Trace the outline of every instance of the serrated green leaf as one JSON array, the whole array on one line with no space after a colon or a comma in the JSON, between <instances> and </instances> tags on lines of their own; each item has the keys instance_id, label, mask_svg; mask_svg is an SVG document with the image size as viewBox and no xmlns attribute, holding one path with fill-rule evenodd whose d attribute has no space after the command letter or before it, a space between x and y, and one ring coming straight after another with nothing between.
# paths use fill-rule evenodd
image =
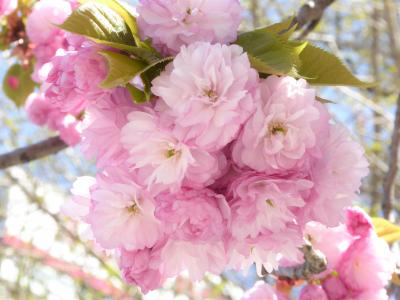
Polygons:
<instances>
[{"instance_id":1,"label":"serrated green leaf","mask_svg":"<svg viewBox=\"0 0 400 300\"><path fill-rule=\"evenodd\" d=\"M148 66L144 61L136 59L130 58L129 56L119 53L108 51L103 50L98 53L102 55L108 60L108 73L106 79L101 83L101 87L106 88L113 88L117 86L123 86L131 80Z\"/></svg>"},{"instance_id":2,"label":"serrated green leaf","mask_svg":"<svg viewBox=\"0 0 400 300\"><path fill-rule=\"evenodd\" d=\"M83 4L73 11L71 15L67 18L63 24L58 26L62 29L73 33L85 36L103 44L110 45L123 45L129 47L127 48L135 46L135 41L131 32L127 24L119 14L105 4L94 2L88 2Z\"/></svg>"},{"instance_id":3,"label":"serrated green leaf","mask_svg":"<svg viewBox=\"0 0 400 300\"><path fill-rule=\"evenodd\" d=\"M397 241L400 241L400 226L398 226L385 219L381 218L372 218L372 219L375 229L376 232L379 237L384 239L385 241L389 243L393 243Z\"/></svg>"},{"instance_id":4,"label":"serrated green leaf","mask_svg":"<svg viewBox=\"0 0 400 300\"><path fill-rule=\"evenodd\" d=\"M249 32L241 34L236 42L239 45L248 53L250 61L255 69L264 74L273 74L282 75L295 73L296 67L300 64L299 53L306 47L306 42L289 42L275 34L269 32L266 28L262 28Z\"/></svg>"},{"instance_id":5,"label":"serrated green leaf","mask_svg":"<svg viewBox=\"0 0 400 300\"><path fill-rule=\"evenodd\" d=\"M308 78L308 82L315 85L335 85L361 87L369 87L375 85L372 83L368 83L360 80L352 74L352 73L341 61L338 57L318 47L308 44L300 54L301 65L298 69L299 75Z\"/></svg>"},{"instance_id":6,"label":"serrated green leaf","mask_svg":"<svg viewBox=\"0 0 400 300\"><path fill-rule=\"evenodd\" d=\"M25 68L18 64L13 64L8 70L4 78L3 83L3 90L6 96L12 100L18 107L24 105L27 97L34 91L35 87L35 83L31 80L32 69L31 67Z\"/></svg>"}]
</instances>

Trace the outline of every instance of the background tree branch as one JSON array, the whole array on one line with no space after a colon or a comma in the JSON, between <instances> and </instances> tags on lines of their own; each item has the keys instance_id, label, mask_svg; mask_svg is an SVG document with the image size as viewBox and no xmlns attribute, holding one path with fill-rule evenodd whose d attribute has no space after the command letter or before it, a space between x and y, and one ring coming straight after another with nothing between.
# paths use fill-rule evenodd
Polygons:
<instances>
[{"instance_id":1,"label":"background tree branch","mask_svg":"<svg viewBox=\"0 0 400 300\"><path fill-rule=\"evenodd\" d=\"M300 8L298 13L295 19L298 25L297 29L300 30L304 28L298 39L304 39L319 23L323 15L326 8L332 4L336 0L310 0Z\"/></svg>"},{"instance_id":2,"label":"background tree branch","mask_svg":"<svg viewBox=\"0 0 400 300\"><path fill-rule=\"evenodd\" d=\"M56 153L68 147L59 137L53 137L35 144L30 145L22 148L17 149L11 152L0 155L0 170L3 169L37 160Z\"/></svg>"}]
</instances>

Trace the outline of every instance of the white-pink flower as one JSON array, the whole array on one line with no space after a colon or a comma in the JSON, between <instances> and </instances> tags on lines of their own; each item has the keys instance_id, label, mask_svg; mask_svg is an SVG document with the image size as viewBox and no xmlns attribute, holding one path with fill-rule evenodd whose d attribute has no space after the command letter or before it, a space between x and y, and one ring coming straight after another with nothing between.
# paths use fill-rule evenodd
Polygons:
<instances>
[{"instance_id":1,"label":"white-pink flower","mask_svg":"<svg viewBox=\"0 0 400 300\"><path fill-rule=\"evenodd\" d=\"M328 118L325 109L315 100L315 90L308 87L305 80L297 80L291 77L283 77L271 76L261 82L260 87L260 95L257 104L257 110L245 125L242 133L235 143L233 151L233 160L241 167L246 166L261 172L277 173L303 166L317 145L319 132L328 126Z\"/></svg>"},{"instance_id":2,"label":"white-pink flower","mask_svg":"<svg viewBox=\"0 0 400 300\"><path fill-rule=\"evenodd\" d=\"M97 185L91 192L92 205L89 213L87 217L87 221L90 225L96 242L105 249L123 248L127 250L133 250L142 249L146 247L150 248L156 244L162 233L160 226L160 222L154 217L154 206L152 196L134 182L127 177L122 180L112 173L108 173L101 176L97 176Z\"/></svg>"},{"instance_id":3,"label":"white-pink flower","mask_svg":"<svg viewBox=\"0 0 400 300\"><path fill-rule=\"evenodd\" d=\"M216 242L221 241L228 232L228 226L230 222L230 209L223 195L217 194L211 190L207 189L193 189L183 188L179 193L165 193L161 194L156 197L157 204L155 214L158 219L162 221L162 225L165 231L174 239L188 241L192 243L207 242Z\"/></svg>"},{"instance_id":4,"label":"white-pink flower","mask_svg":"<svg viewBox=\"0 0 400 300\"><path fill-rule=\"evenodd\" d=\"M42 126L46 124L49 118L49 116L53 108L52 107L50 102L45 99L44 95L36 93L31 93L33 94L30 94L26 101L25 105L25 109L29 120L33 123L37 125Z\"/></svg>"},{"instance_id":5,"label":"white-pink flower","mask_svg":"<svg viewBox=\"0 0 400 300\"><path fill-rule=\"evenodd\" d=\"M128 122L128 114L134 111L140 110L141 106L133 104L130 94L125 88L117 88L109 94L106 94L94 103L89 105L85 111L82 127L82 136L81 149L87 158L95 158L97 167L102 168L109 166L117 165L125 162L128 157L128 153L123 147L121 143L121 130Z\"/></svg>"},{"instance_id":6,"label":"white-pink flower","mask_svg":"<svg viewBox=\"0 0 400 300\"><path fill-rule=\"evenodd\" d=\"M46 88L45 95L52 103L56 107L63 112L78 115L87 107L89 103L94 102L101 96L108 92L98 86L105 77L107 73L107 65L105 59L98 53L96 47L91 48L83 48L77 51L59 51L55 57L51 61L52 67L46 80Z\"/></svg>"},{"instance_id":7,"label":"white-pink flower","mask_svg":"<svg viewBox=\"0 0 400 300\"><path fill-rule=\"evenodd\" d=\"M301 194L312 188L312 182L305 180L296 180L272 178L262 174L248 172L237 178L231 185L230 190L230 194L228 198L232 213L232 235L239 240L245 238L255 238L262 232L266 230L273 232L278 232L286 228L286 224L294 221L296 217L295 213L292 209L301 208L305 203Z\"/></svg>"},{"instance_id":8,"label":"white-pink flower","mask_svg":"<svg viewBox=\"0 0 400 300\"><path fill-rule=\"evenodd\" d=\"M219 150L232 141L237 135L242 124L248 119L254 108L252 93L258 83L258 76L255 70L251 69L249 61L247 56L240 47L235 45L229 46L218 44L212 45L208 43L195 43L181 49L181 51L163 73L153 81L152 92L163 100L166 105L162 107L162 113L171 116L175 122L174 133L201 148L211 151Z\"/></svg>"},{"instance_id":9,"label":"white-pink flower","mask_svg":"<svg viewBox=\"0 0 400 300\"><path fill-rule=\"evenodd\" d=\"M329 226L336 226L343 218L343 209L351 204L356 199L358 190L361 185L361 179L368 174L368 163L365 157L363 148L353 140L347 130L343 127L339 125L331 125L327 142L322 146L320 159L316 160L311 169L311 179L314 183L314 190L305 209L308 220L315 220L320 222Z\"/></svg>"},{"instance_id":10,"label":"white-pink flower","mask_svg":"<svg viewBox=\"0 0 400 300\"><path fill-rule=\"evenodd\" d=\"M42 44L47 43L56 36L58 31L61 31L55 25L63 23L67 17L71 14L72 10L71 5L68 1L60 0L42 0L37 2L36 2L27 20L27 33L30 41L36 44Z\"/></svg>"},{"instance_id":11,"label":"white-pink flower","mask_svg":"<svg viewBox=\"0 0 400 300\"><path fill-rule=\"evenodd\" d=\"M280 293L275 290L272 286L263 281L259 281L255 283L255 284L250 290L246 291L246 292L241 299L242 300L286 300L287 298ZM318 299L313 299L316 300Z\"/></svg>"},{"instance_id":12,"label":"white-pink flower","mask_svg":"<svg viewBox=\"0 0 400 300\"><path fill-rule=\"evenodd\" d=\"M212 155L200 149L193 149L176 137L169 127L165 126L153 110L148 109L148 112L133 112L128 115L129 122L122 128L121 139L122 143L129 152L130 156L128 162L131 163L134 169L139 170L143 169L148 171L149 175L144 183L149 186L157 183L173 190L180 187L186 175L191 176L199 172L195 169L204 170L203 179L206 183L212 178L219 175L219 170L216 166L219 162L218 155ZM196 186L201 178L196 178Z\"/></svg>"},{"instance_id":13,"label":"white-pink flower","mask_svg":"<svg viewBox=\"0 0 400 300\"><path fill-rule=\"evenodd\" d=\"M238 0L187 0L183 1L179 0L140 0L137 9L139 14L138 21L139 27L143 36L147 38L151 38L154 45L160 50L165 53L176 54L182 45L188 45L198 41L217 43L226 43L233 42L236 38L237 34L237 30L241 21L242 9Z\"/></svg>"},{"instance_id":14,"label":"white-pink flower","mask_svg":"<svg viewBox=\"0 0 400 300\"><path fill-rule=\"evenodd\" d=\"M0 3L0 18L8 15L16 9L18 5L18 0L1 0Z\"/></svg>"}]
</instances>

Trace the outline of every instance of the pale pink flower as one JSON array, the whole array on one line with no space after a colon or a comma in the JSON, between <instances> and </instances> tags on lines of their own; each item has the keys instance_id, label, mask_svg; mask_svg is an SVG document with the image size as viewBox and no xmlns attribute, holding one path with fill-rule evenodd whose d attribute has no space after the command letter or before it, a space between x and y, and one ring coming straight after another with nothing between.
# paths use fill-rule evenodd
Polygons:
<instances>
[{"instance_id":1,"label":"pale pink flower","mask_svg":"<svg viewBox=\"0 0 400 300\"><path fill-rule=\"evenodd\" d=\"M306 285L302 290L299 296L299 300L329 300L329 299L322 287L318 285L308 284L310 285Z\"/></svg>"},{"instance_id":2,"label":"pale pink flower","mask_svg":"<svg viewBox=\"0 0 400 300\"><path fill-rule=\"evenodd\" d=\"M160 288L166 277L163 276L160 269L162 265L161 252L166 241L162 239L152 247L133 251L129 251L121 249L119 260L119 266L123 276L127 283L135 285L140 287L142 292L145 293L155 289Z\"/></svg>"},{"instance_id":3,"label":"pale pink flower","mask_svg":"<svg viewBox=\"0 0 400 300\"><path fill-rule=\"evenodd\" d=\"M202 242L218 242L228 233L228 225L230 221L230 209L223 195L217 194L211 190L207 189L193 189L183 188L179 193L164 193L156 197L157 204L155 214L158 219L161 220L164 231L170 235L170 238L186 241L193 243Z\"/></svg>"},{"instance_id":4,"label":"pale pink flower","mask_svg":"<svg viewBox=\"0 0 400 300\"><path fill-rule=\"evenodd\" d=\"M18 5L18 0L1 0L0 3L0 18L8 15L16 9Z\"/></svg>"},{"instance_id":5,"label":"pale pink flower","mask_svg":"<svg viewBox=\"0 0 400 300\"><path fill-rule=\"evenodd\" d=\"M249 238L241 240L232 240L230 246L230 252L228 266L236 270L248 270L251 265L255 264L258 276L262 276L262 270L265 269L268 273L278 269L281 264L289 265L302 263L303 256L299 249L304 243L301 230L294 224L290 224L280 232L274 233L266 231L260 234L255 238Z\"/></svg>"},{"instance_id":6,"label":"pale pink flower","mask_svg":"<svg viewBox=\"0 0 400 300\"><path fill-rule=\"evenodd\" d=\"M209 154L200 149L193 149L176 137L168 127L164 126L156 113L152 110L148 108L148 112L133 112L128 115L129 122L122 128L121 139L122 143L129 152L130 156L128 162L132 164L134 169L138 170L143 169L147 169L150 174L145 182L146 185L160 184L171 189L178 189L181 185L187 173L189 177L197 173L196 168L200 170L206 171L210 165L210 170L202 175L209 174L202 178L199 177L195 180L200 180L207 181L214 177L219 175L218 168L215 167L218 162L218 156Z\"/></svg>"},{"instance_id":7,"label":"pale pink flower","mask_svg":"<svg viewBox=\"0 0 400 300\"><path fill-rule=\"evenodd\" d=\"M361 184L361 179L368 174L368 163L364 155L364 151L362 147L352 139L346 129L339 125L331 125L329 138L322 148L322 157L316 161L311 170L311 177L314 184L314 189L313 194L308 201L307 208L309 220L315 220L320 222L329 226L336 226L343 218L344 208L350 205L355 200Z\"/></svg>"},{"instance_id":8,"label":"pale pink flower","mask_svg":"<svg viewBox=\"0 0 400 300\"><path fill-rule=\"evenodd\" d=\"M162 250L161 256L163 263L162 273L167 277L175 277L184 271L188 272L189 276L192 281L201 280L206 272L210 272L214 274L219 274L223 272L227 263L227 254L224 243L222 241L209 243L195 243L187 241L170 239Z\"/></svg>"},{"instance_id":9,"label":"pale pink flower","mask_svg":"<svg viewBox=\"0 0 400 300\"><path fill-rule=\"evenodd\" d=\"M42 126L46 124L48 120L50 112L52 111L52 108L51 103L49 103L42 94L35 93L31 93L33 94L30 94L26 101L25 108L28 118L31 122L37 125Z\"/></svg>"},{"instance_id":10,"label":"pale pink flower","mask_svg":"<svg viewBox=\"0 0 400 300\"><path fill-rule=\"evenodd\" d=\"M60 0L42 0L37 2L36 2L31 13L29 15L27 21L27 33L30 41L36 44L42 44L47 43L57 35L60 30L55 26L64 22L65 20L72 12L71 5L68 1Z\"/></svg>"},{"instance_id":11,"label":"pale pink flower","mask_svg":"<svg viewBox=\"0 0 400 300\"><path fill-rule=\"evenodd\" d=\"M236 38L237 34L237 30L241 21L241 15L243 11L238 0L221 0L217 1L211 0L140 0L137 9L139 14L138 19L139 28L143 36L147 38L151 38L154 45L160 50L165 53L176 54L182 45L188 45L198 41L217 43L226 43L233 42Z\"/></svg>"},{"instance_id":12,"label":"pale pink flower","mask_svg":"<svg viewBox=\"0 0 400 300\"><path fill-rule=\"evenodd\" d=\"M252 172L248 172L239 177L231 184L230 191L229 202L232 212L232 235L239 240L248 237L255 238L263 231L268 230L274 232L278 232L286 227L286 223L293 222L297 216L290 210L302 207L305 203L302 197L302 192L306 191L312 187L312 183L306 180L289 180L270 177Z\"/></svg>"},{"instance_id":13,"label":"pale pink flower","mask_svg":"<svg viewBox=\"0 0 400 300\"><path fill-rule=\"evenodd\" d=\"M246 291L246 292L241 299L242 300L287 300L287 298L280 293L275 290L272 286L263 281L259 281L255 283L255 284L250 290ZM312 300L316 300L316 297L315 299Z\"/></svg>"},{"instance_id":14,"label":"pale pink flower","mask_svg":"<svg viewBox=\"0 0 400 300\"><path fill-rule=\"evenodd\" d=\"M61 211L64 215L68 216L76 220L84 221L86 216L89 214L91 203L91 199L90 190L94 187L96 183L96 179L92 177L86 176L78 177L73 184L71 191L73 197L70 199L62 206Z\"/></svg>"},{"instance_id":15,"label":"pale pink flower","mask_svg":"<svg viewBox=\"0 0 400 300\"><path fill-rule=\"evenodd\" d=\"M235 143L233 150L233 159L241 167L246 166L261 172L275 173L303 166L314 152L318 152L315 148L317 144L319 132L328 125L327 113L320 103L315 100L315 90L308 87L305 80L297 80L291 77L283 77L271 76L261 82L260 87L260 98L256 111L246 124L241 135Z\"/></svg>"},{"instance_id":16,"label":"pale pink flower","mask_svg":"<svg viewBox=\"0 0 400 300\"><path fill-rule=\"evenodd\" d=\"M186 141L204 149L211 151L219 150L232 141L237 135L241 126L248 118L253 111L254 106L252 93L257 85L257 73L251 67L247 56L240 47L235 45L229 46L217 44L213 45L206 43L195 43L181 49L181 51L163 73L153 81L152 92L165 102L161 112L174 118L175 124L174 130L175 134Z\"/></svg>"},{"instance_id":17,"label":"pale pink flower","mask_svg":"<svg viewBox=\"0 0 400 300\"><path fill-rule=\"evenodd\" d=\"M78 144L81 140L81 127L80 129L81 122L71 115L66 115L63 120L62 125L58 128L59 134L60 132L60 137L66 144L70 146L74 146Z\"/></svg>"},{"instance_id":18,"label":"pale pink flower","mask_svg":"<svg viewBox=\"0 0 400 300\"><path fill-rule=\"evenodd\" d=\"M86 221L91 225L91 228L96 242L106 249L112 249L120 247L130 250L135 250L154 246L161 235L161 230L159 222L154 215L154 206L152 197L142 188L126 178L124 181L114 178L113 174L108 174L105 176L98 176L96 188L91 191L92 206Z\"/></svg>"},{"instance_id":19,"label":"pale pink flower","mask_svg":"<svg viewBox=\"0 0 400 300\"><path fill-rule=\"evenodd\" d=\"M107 73L107 65L105 60L101 55L96 52L97 48L91 48L84 48L77 51L58 52L56 56L51 60L52 67L46 80L47 84L47 88L45 92L46 97L51 101L53 105L63 112L78 115L85 109L90 102L95 102L101 96L108 92L98 86L105 77Z\"/></svg>"},{"instance_id":20,"label":"pale pink flower","mask_svg":"<svg viewBox=\"0 0 400 300\"><path fill-rule=\"evenodd\" d=\"M94 104L90 104L85 111L82 127L82 141L80 145L82 151L87 158L96 158L96 164L98 168L103 168L106 166L122 164L128 157L128 153L123 147L121 143L121 130L128 122L128 114L141 108L140 106L133 104L130 94L125 88L117 88L110 93L105 95Z\"/></svg>"}]
</instances>

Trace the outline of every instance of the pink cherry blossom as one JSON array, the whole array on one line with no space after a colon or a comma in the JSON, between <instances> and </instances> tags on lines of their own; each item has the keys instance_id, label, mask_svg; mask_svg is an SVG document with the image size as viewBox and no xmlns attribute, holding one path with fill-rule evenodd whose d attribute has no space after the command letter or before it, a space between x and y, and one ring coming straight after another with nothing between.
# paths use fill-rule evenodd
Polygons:
<instances>
[{"instance_id":1,"label":"pink cherry blossom","mask_svg":"<svg viewBox=\"0 0 400 300\"><path fill-rule=\"evenodd\" d=\"M181 49L181 51L161 75L153 81L152 92L165 102L162 113L172 116L175 122L174 133L186 141L190 142L203 149L214 151L221 149L233 140L237 135L241 126L248 118L253 111L253 99L252 92L257 84L257 73L252 69L247 56L240 47L235 45L227 46L218 44L212 45L208 43L195 43Z\"/></svg>"},{"instance_id":2,"label":"pink cherry blossom","mask_svg":"<svg viewBox=\"0 0 400 300\"><path fill-rule=\"evenodd\" d=\"M368 163L364 155L364 151L361 146L352 139L347 131L341 125L332 125L330 129L329 139L322 148L322 158L316 161L311 170L312 181L314 182L314 193L310 198L306 210L308 210L309 219L318 221L329 226L337 226L339 221L343 220L343 209L351 204L357 197L357 193L361 184L361 179L368 174Z\"/></svg>"},{"instance_id":3,"label":"pink cherry blossom","mask_svg":"<svg viewBox=\"0 0 400 300\"><path fill-rule=\"evenodd\" d=\"M58 108L61 112L69 113L76 115L81 113L86 108L89 103L94 101L107 92L106 90L100 88L99 85L106 75L107 71L107 65L104 58L96 52L96 48L84 48L77 51L66 51L58 52L56 56L51 60L52 67L46 80L47 84L47 88L45 93L47 98L52 102L53 106Z\"/></svg>"},{"instance_id":4,"label":"pink cherry blossom","mask_svg":"<svg viewBox=\"0 0 400 300\"><path fill-rule=\"evenodd\" d=\"M122 248L119 260L119 264L124 278L128 283L139 286L144 294L160 287L166 278L165 278L160 269L162 265L161 252L165 244L165 239L162 239L152 247L133 251L128 251Z\"/></svg>"},{"instance_id":5,"label":"pink cherry blossom","mask_svg":"<svg viewBox=\"0 0 400 300\"><path fill-rule=\"evenodd\" d=\"M33 43L40 44L48 42L60 31L55 25L63 23L65 20L72 12L71 5L68 1L60 0L43 0L36 2L31 13L30 14L27 21L27 33L29 38Z\"/></svg>"},{"instance_id":6,"label":"pink cherry blossom","mask_svg":"<svg viewBox=\"0 0 400 300\"><path fill-rule=\"evenodd\" d=\"M154 215L154 206L152 197L142 188L133 182L124 178L124 181L119 179L115 179L113 174L106 173L106 175L98 176L96 187L91 192L92 205L87 221L91 226L96 242L106 249L114 249L119 247L123 247L127 250L136 250L154 246L160 237L161 233L160 225Z\"/></svg>"},{"instance_id":7,"label":"pink cherry blossom","mask_svg":"<svg viewBox=\"0 0 400 300\"><path fill-rule=\"evenodd\" d=\"M16 9L18 5L18 0L3 0L1 1L0 2L0 18L8 15Z\"/></svg>"},{"instance_id":8,"label":"pink cherry blossom","mask_svg":"<svg viewBox=\"0 0 400 300\"><path fill-rule=\"evenodd\" d=\"M305 204L301 192L306 191L312 187L312 183L306 180L287 180L276 178L271 178L262 174L250 172L245 173L233 182L230 189L232 195L229 199L232 212L232 233L235 238L242 239L247 237L256 238L261 231L268 230L274 232L278 232L286 227L286 223L295 221L295 214L290 210L301 207Z\"/></svg>"},{"instance_id":9,"label":"pink cherry blossom","mask_svg":"<svg viewBox=\"0 0 400 300\"><path fill-rule=\"evenodd\" d=\"M283 77L271 76L261 82L260 87L260 100L256 111L246 124L242 133L235 143L233 151L233 159L240 166L247 166L255 170L264 172L275 173L303 166L307 161L311 153L317 145L319 131L328 126L328 119L324 108L315 100L315 90L308 87L305 80L297 80L291 77Z\"/></svg>"},{"instance_id":10,"label":"pink cherry blossom","mask_svg":"<svg viewBox=\"0 0 400 300\"><path fill-rule=\"evenodd\" d=\"M31 122L37 125L42 126L46 124L49 118L49 115L52 109L51 103L49 103L42 94L34 93L32 93L27 99L26 101L25 108L28 118Z\"/></svg>"},{"instance_id":11,"label":"pink cherry blossom","mask_svg":"<svg viewBox=\"0 0 400 300\"><path fill-rule=\"evenodd\" d=\"M66 144L70 146L74 146L78 144L81 140L81 127L80 129L81 122L71 115L66 115L63 120L62 125L58 128L59 134L60 132L60 137Z\"/></svg>"},{"instance_id":12,"label":"pink cherry blossom","mask_svg":"<svg viewBox=\"0 0 400 300\"><path fill-rule=\"evenodd\" d=\"M299 300L329 300L329 299L322 287L318 285L306 285L302 290L299 296Z\"/></svg>"},{"instance_id":13,"label":"pink cherry blossom","mask_svg":"<svg viewBox=\"0 0 400 300\"><path fill-rule=\"evenodd\" d=\"M140 0L137 9L139 14L138 23L143 36L147 38L151 38L154 44L157 48L165 53L176 54L182 45L188 45L198 41L217 43L226 43L233 42L236 38L237 34L237 30L241 21L242 9L238 0L221 0L217 1L209 0L189 0L185 1L175 0Z\"/></svg>"},{"instance_id":14,"label":"pink cherry blossom","mask_svg":"<svg viewBox=\"0 0 400 300\"><path fill-rule=\"evenodd\" d=\"M202 242L218 242L228 233L228 225L230 221L230 209L223 195L219 195L208 189L192 189L184 188L178 193L164 193L156 197L157 204L155 214L158 219L162 221L162 225L165 231L174 239L188 241L193 243Z\"/></svg>"},{"instance_id":15,"label":"pink cherry blossom","mask_svg":"<svg viewBox=\"0 0 400 300\"><path fill-rule=\"evenodd\" d=\"M384 287L388 283L392 276L394 263L387 243L374 235L359 239L352 244L344 255L338 267L338 272L340 277L347 287L353 290L378 290Z\"/></svg>"},{"instance_id":16,"label":"pink cherry blossom","mask_svg":"<svg viewBox=\"0 0 400 300\"><path fill-rule=\"evenodd\" d=\"M265 282L263 281L259 281L255 283L255 284L252 288L245 293L245 295L240 299L243 300L287 300L287 298L280 293L275 290L275 289ZM316 300L316 297L315 299L312 300Z\"/></svg>"},{"instance_id":17,"label":"pink cherry blossom","mask_svg":"<svg viewBox=\"0 0 400 300\"><path fill-rule=\"evenodd\" d=\"M107 166L117 165L125 162L128 157L128 153L123 147L121 143L121 130L128 122L127 115L131 112L141 109L139 105L134 105L127 90L123 88L117 88L111 94L106 94L101 98L97 100L95 104L90 104L85 111L82 127L82 137L81 150L87 158L96 158L96 165L100 168Z\"/></svg>"},{"instance_id":18,"label":"pink cherry blossom","mask_svg":"<svg viewBox=\"0 0 400 300\"><path fill-rule=\"evenodd\" d=\"M132 164L134 169L147 169L150 174L145 183L150 186L154 184L160 184L173 190L180 187L186 175L191 176L198 173L197 169L204 171L203 180L207 181L215 176L219 175L219 168L215 167L219 162L218 155L212 155L200 149L193 149L174 135L169 128L163 124L158 116L153 110L149 109L148 112L133 112L128 115L129 122L122 128L121 139L122 143L129 152L130 156L128 161ZM201 180L199 176L196 180Z\"/></svg>"},{"instance_id":19,"label":"pink cherry blossom","mask_svg":"<svg viewBox=\"0 0 400 300\"><path fill-rule=\"evenodd\" d=\"M73 197L66 202L62 207L61 212L65 215L77 220L84 221L85 217L89 214L91 203L90 189L94 187L96 183L96 179L92 177L88 176L83 176L76 179L71 190Z\"/></svg>"},{"instance_id":20,"label":"pink cherry blossom","mask_svg":"<svg viewBox=\"0 0 400 300\"><path fill-rule=\"evenodd\" d=\"M161 257L164 264L163 263L162 273L167 277L174 277L185 271L187 271L191 280L195 281L203 278L206 272L210 272L214 274L219 274L223 272L227 263L227 252L223 241L207 243L194 243L189 241L170 239L162 251Z\"/></svg>"}]
</instances>

